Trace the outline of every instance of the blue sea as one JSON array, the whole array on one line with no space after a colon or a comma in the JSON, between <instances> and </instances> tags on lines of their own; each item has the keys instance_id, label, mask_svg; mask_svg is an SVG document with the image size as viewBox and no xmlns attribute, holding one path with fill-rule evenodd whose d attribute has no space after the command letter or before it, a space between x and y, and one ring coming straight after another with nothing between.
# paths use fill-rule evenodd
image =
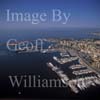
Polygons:
<instances>
[{"instance_id":1,"label":"blue sea","mask_svg":"<svg viewBox=\"0 0 100 100\"><path fill-rule=\"evenodd\" d=\"M16 29L12 30L14 29L10 30L9 29L7 30L1 30L0 33L0 42L5 42L9 39L14 38L20 40L26 40L30 39L31 40L39 38L69 38L78 39L91 38L100 39L100 37L97 36L90 33L99 32L100 32L100 29L98 28L47 28L49 29L45 28L47 29L35 29L31 30L33 29L29 30L27 29L23 30L19 29L21 30L14 30Z\"/></svg>"}]
</instances>

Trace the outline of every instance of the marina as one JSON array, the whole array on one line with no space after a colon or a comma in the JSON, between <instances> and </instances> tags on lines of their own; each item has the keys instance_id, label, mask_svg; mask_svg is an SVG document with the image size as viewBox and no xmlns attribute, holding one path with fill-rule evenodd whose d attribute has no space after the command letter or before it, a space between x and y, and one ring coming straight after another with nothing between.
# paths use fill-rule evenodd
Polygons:
<instances>
[{"instance_id":1,"label":"marina","mask_svg":"<svg viewBox=\"0 0 100 100\"><path fill-rule=\"evenodd\" d=\"M18 45L18 47L17 51L13 52L8 52L13 54L12 55L16 56L16 58L15 60L13 57L13 56L8 55L12 58L11 62L12 60L16 61L16 59L18 63L15 65L14 61L13 64L9 63L10 61L7 63L7 67L8 65L13 66L13 65L16 66L16 69L12 67L13 68L13 72L16 71L20 73L23 73L23 71L30 74L31 76L31 73L38 76L40 74L41 74L40 76L44 76L39 78L43 79L42 78L49 80L59 79L61 84L64 85L60 88L64 91L61 95L63 95L66 91L67 95L69 92L70 98L72 95L70 94L79 95L79 97L81 93L85 93L88 91L92 92L91 91L93 87L94 89L100 87L100 73L93 69L92 68L92 67L87 64L81 55L81 53L77 51L72 48L67 48L66 46L66 49L62 48L57 48L57 44L53 45L52 43L49 43L49 47L45 42L42 43L46 45L42 45L41 40L40 42L40 38L37 43L33 49L30 49L30 46L25 49L20 45ZM48 91L51 91L49 92L53 94L52 95L56 92L59 92L55 89L54 91L52 88L52 90L48 88L47 92ZM22 62L25 67L24 68L22 71L20 70ZM5 64L1 62L3 66ZM48 40L45 41L48 42ZM56 88L59 89L59 87ZM47 45L46 47L44 46ZM26 64L28 63L29 65ZM18 65L19 67L17 67ZM27 67L28 65L29 67ZM9 45L10 47L10 44ZM34 67L35 66L37 67ZM30 71L29 69L30 68ZM17 69L19 70L16 70Z\"/></svg>"},{"instance_id":2,"label":"marina","mask_svg":"<svg viewBox=\"0 0 100 100\"><path fill-rule=\"evenodd\" d=\"M22 100L26 99L31 100L49 100L86 100L90 99L97 100L100 98L100 0L0 0L0 100Z\"/></svg>"},{"instance_id":3,"label":"marina","mask_svg":"<svg viewBox=\"0 0 100 100\"><path fill-rule=\"evenodd\" d=\"M78 93L81 89L81 91L86 89L92 86L100 85L100 78L97 76L90 76L78 78L76 76L76 79L69 79L67 75L68 74L66 74L60 69L56 66L55 66L50 62L51 63L47 63L48 67L50 67L60 78L63 83L64 85L65 83L68 87L72 88L71 89L74 93ZM85 73L86 74L91 72L87 70L86 69L86 73L84 70ZM76 75L80 75L80 72L79 74ZM81 74L85 74L83 73L81 73Z\"/></svg>"},{"instance_id":4,"label":"marina","mask_svg":"<svg viewBox=\"0 0 100 100\"><path fill-rule=\"evenodd\" d=\"M93 87L97 87L95 86L100 85L100 74L96 73L97 72L92 69L88 67L90 66L85 66L80 59L82 59L78 56L76 56L72 57L69 52L69 56L68 53L66 57L66 54L67 53L60 53L60 55L61 57L59 57L53 56L53 60L59 64L59 66L66 65L72 73L70 74L75 75L72 79L69 78L68 75L69 77L68 73L65 73L64 69L61 68L63 67L58 67L57 65L53 65L52 62L47 63L47 66L51 68L52 70L53 71L58 75L63 83L64 84L70 88L72 92L73 91L75 93L79 93L80 91L84 91L89 88L93 86ZM68 62L72 62L75 61L76 59L78 63L76 64L75 64L68 66L67 65ZM63 56L61 55L63 54L63 55ZM64 54L65 54L65 57L64 55Z\"/></svg>"}]
</instances>

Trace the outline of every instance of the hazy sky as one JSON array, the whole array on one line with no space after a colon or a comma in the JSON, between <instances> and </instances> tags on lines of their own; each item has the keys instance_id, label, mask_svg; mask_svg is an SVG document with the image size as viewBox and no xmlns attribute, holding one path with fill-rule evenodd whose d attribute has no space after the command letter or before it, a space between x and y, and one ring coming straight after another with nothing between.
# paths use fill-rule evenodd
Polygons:
<instances>
[{"instance_id":1,"label":"hazy sky","mask_svg":"<svg viewBox=\"0 0 100 100\"><path fill-rule=\"evenodd\" d=\"M0 28L24 28L41 27L80 27L84 28L85 27L89 27L100 28L100 0L0 0ZM62 25L61 23L49 23L48 21L45 23L44 24L42 23L38 25L33 25L29 23L7 23L5 20L5 11L6 9L10 9L12 11L17 12L15 11L20 12L29 12L31 13L36 12L40 12L44 11L48 13L49 12L53 9L60 9L65 12L69 12L71 13L71 17L70 18L66 25Z\"/></svg>"}]
</instances>

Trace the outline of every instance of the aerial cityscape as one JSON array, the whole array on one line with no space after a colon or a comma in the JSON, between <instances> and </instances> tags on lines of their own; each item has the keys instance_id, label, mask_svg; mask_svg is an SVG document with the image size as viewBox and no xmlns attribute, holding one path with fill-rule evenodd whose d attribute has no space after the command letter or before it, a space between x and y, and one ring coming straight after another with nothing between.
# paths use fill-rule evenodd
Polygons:
<instances>
[{"instance_id":1,"label":"aerial cityscape","mask_svg":"<svg viewBox=\"0 0 100 100\"><path fill-rule=\"evenodd\" d=\"M15 43L9 44L9 46L13 46L17 45L18 48L14 51L17 53L25 53L40 52L44 54L55 52L59 52L60 57L54 56L52 57L54 61L58 63L57 65L53 64L52 62L48 62L46 63L48 67L49 68L58 75L58 76L65 85L70 87L73 92L78 93L80 89L81 91L84 90L84 92L86 88L90 88L91 86L95 86L100 85L100 40L86 39L82 40L66 39L59 39L49 38L47 39L38 39L36 40L36 44L33 48L33 45L29 46L28 43L26 46L26 41L21 42L14 44ZM43 42L47 42L52 43L48 46L49 47L44 49ZM66 70L69 70L72 75L66 75L68 74ZM73 77L68 77L68 76L72 76ZM70 64L70 65L67 64L71 63Z\"/></svg>"},{"instance_id":2,"label":"aerial cityscape","mask_svg":"<svg viewBox=\"0 0 100 100\"><path fill-rule=\"evenodd\" d=\"M56 99L80 99L78 100L94 98L94 100L97 100L98 96L100 99L100 20L100 0L0 0L0 98L9 100L14 99L14 100L21 99L25 99Z\"/></svg>"}]
</instances>

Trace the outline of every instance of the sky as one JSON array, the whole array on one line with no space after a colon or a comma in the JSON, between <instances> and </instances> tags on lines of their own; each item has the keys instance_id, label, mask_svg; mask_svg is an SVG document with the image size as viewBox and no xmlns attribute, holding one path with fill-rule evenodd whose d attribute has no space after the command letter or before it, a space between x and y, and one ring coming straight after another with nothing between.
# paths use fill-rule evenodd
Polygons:
<instances>
[{"instance_id":1,"label":"sky","mask_svg":"<svg viewBox=\"0 0 100 100\"><path fill-rule=\"evenodd\" d=\"M20 28L33 28L50 27L60 27L71 28L75 27L82 28L100 28L100 0L0 0L0 29L11 28L15 29ZM67 23L67 24L64 25L60 23L52 23L48 21L44 22L46 23L41 23L37 25L31 25L33 24L22 22L24 23L17 22L19 23L13 22L7 22L5 19L5 10L8 9L9 9L14 12L21 12L23 13L28 12L32 13L34 12L38 12L40 13L44 11L44 12L51 13L49 12L53 9L59 9L64 12L69 13L67 12L71 13L71 15Z\"/></svg>"}]
</instances>

